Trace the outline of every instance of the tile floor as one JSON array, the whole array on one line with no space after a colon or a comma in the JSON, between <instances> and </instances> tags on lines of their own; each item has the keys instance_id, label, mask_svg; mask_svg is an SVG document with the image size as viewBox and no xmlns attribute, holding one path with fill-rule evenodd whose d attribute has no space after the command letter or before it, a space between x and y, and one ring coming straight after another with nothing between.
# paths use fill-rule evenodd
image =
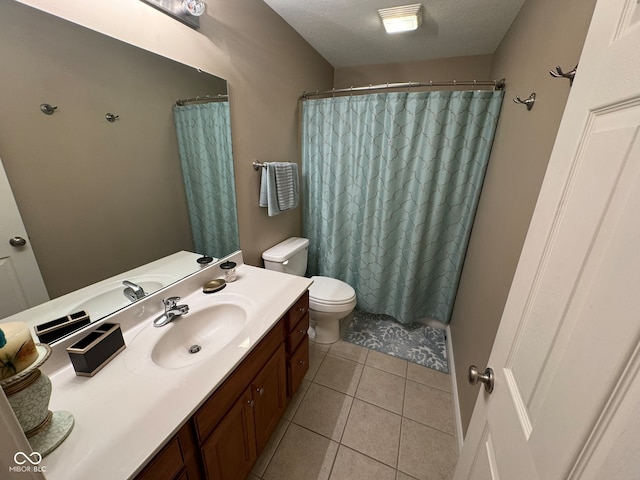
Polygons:
<instances>
[{"instance_id":1,"label":"tile floor","mask_svg":"<svg viewBox=\"0 0 640 480\"><path fill-rule=\"evenodd\" d=\"M248 480L451 480L457 459L457 444L454 436L453 407L449 375L349 343L341 341L329 347L312 343L310 349L310 368L300 389L294 397L267 446L255 465Z\"/></svg>"}]
</instances>

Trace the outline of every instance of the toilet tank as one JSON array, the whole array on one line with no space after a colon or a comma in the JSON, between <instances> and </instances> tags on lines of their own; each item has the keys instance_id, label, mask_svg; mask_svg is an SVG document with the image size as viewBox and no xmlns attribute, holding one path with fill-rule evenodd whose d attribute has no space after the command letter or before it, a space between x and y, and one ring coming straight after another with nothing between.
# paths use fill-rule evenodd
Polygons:
<instances>
[{"instance_id":1,"label":"toilet tank","mask_svg":"<svg viewBox=\"0 0 640 480\"><path fill-rule=\"evenodd\" d=\"M309 240L305 238L295 237L291 237L265 251L262 255L266 269L273 270L300 276L304 276L307 267L308 249Z\"/></svg>"}]
</instances>

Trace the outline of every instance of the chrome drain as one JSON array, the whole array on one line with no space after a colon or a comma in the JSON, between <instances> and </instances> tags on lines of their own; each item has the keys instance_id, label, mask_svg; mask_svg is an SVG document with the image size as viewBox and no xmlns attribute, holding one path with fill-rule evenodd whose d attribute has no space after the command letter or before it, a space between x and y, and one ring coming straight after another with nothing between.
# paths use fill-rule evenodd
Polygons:
<instances>
[{"instance_id":1,"label":"chrome drain","mask_svg":"<svg viewBox=\"0 0 640 480\"><path fill-rule=\"evenodd\" d=\"M195 354L201 351L201 346L196 344L194 345L192 345L189 349L189 353L191 354Z\"/></svg>"}]
</instances>

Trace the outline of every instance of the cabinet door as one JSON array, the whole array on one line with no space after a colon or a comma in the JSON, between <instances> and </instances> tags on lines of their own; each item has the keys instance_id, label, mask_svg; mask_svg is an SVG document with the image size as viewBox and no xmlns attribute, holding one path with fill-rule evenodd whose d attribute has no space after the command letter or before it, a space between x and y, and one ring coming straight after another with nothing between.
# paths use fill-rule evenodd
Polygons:
<instances>
[{"instance_id":1,"label":"cabinet door","mask_svg":"<svg viewBox=\"0 0 640 480\"><path fill-rule=\"evenodd\" d=\"M247 389L204 443L202 447L203 461L208 480L237 480L246 478L257 456L253 410L254 402L251 396L251 391Z\"/></svg>"},{"instance_id":2,"label":"cabinet door","mask_svg":"<svg viewBox=\"0 0 640 480\"><path fill-rule=\"evenodd\" d=\"M251 385L253 399L255 400L255 407L254 411L257 446L257 451L261 452L280 419L286 407L286 369L284 345L281 345L275 353L255 378Z\"/></svg>"}]
</instances>

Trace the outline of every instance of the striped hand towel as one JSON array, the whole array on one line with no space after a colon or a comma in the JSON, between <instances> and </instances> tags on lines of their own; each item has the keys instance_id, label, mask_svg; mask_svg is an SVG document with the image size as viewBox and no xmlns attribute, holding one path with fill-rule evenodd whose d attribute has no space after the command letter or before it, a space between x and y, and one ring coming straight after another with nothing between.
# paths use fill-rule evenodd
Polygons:
<instances>
[{"instance_id":1,"label":"striped hand towel","mask_svg":"<svg viewBox=\"0 0 640 480\"><path fill-rule=\"evenodd\" d=\"M295 163L275 162L275 179L276 183L278 207L282 211L295 208L298 203L298 165Z\"/></svg>"},{"instance_id":2,"label":"striped hand towel","mask_svg":"<svg viewBox=\"0 0 640 480\"><path fill-rule=\"evenodd\" d=\"M268 208L268 215L273 216L297 207L299 195L298 190L298 167L296 163L278 162L271 162L266 164L262 171L259 206Z\"/></svg>"}]
</instances>

